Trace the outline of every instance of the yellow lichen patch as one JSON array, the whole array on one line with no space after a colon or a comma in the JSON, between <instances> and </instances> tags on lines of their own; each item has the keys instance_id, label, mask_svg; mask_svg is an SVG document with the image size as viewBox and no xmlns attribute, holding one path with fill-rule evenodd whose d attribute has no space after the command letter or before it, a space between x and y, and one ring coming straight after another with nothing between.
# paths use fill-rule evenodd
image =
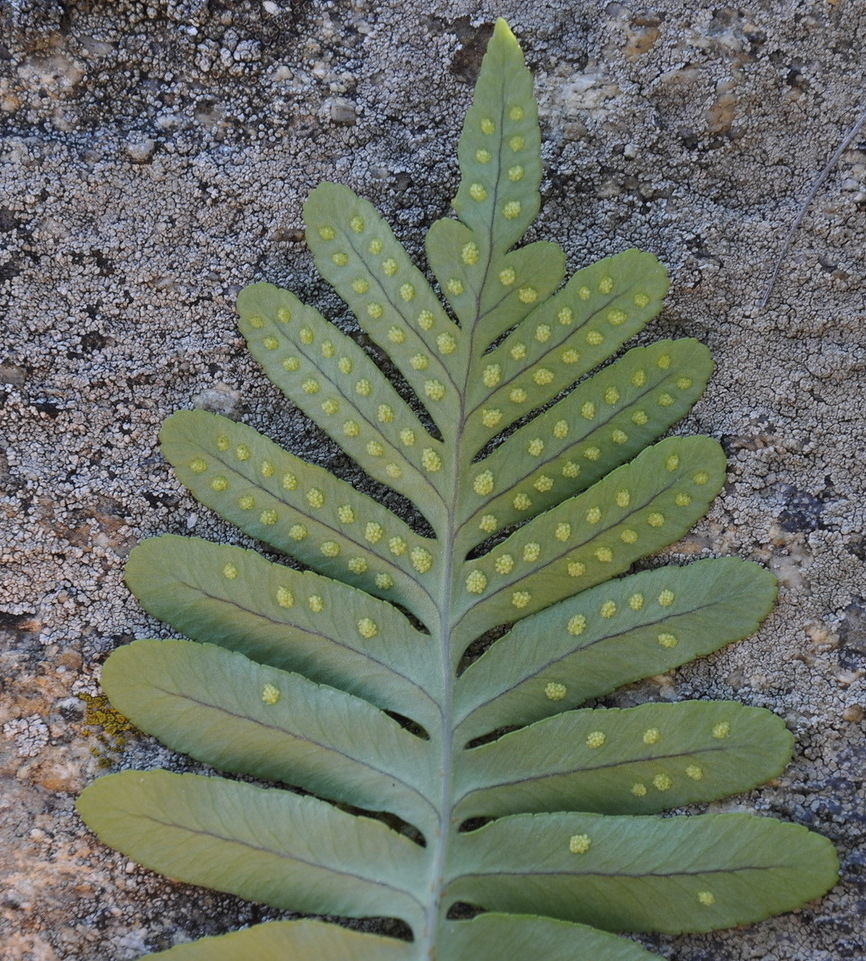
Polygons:
<instances>
[{"instance_id":1,"label":"yellow lichen patch","mask_svg":"<svg viewBox=\"0 0 866 961\"><path fill-rule=\"evenodd\" d=\"M565 685L557 682L550 682L545 685L544 692L545 696L550 700L557 701L564 699L567 693L567 689Z\"/></svg>"},{"instance_id":2,"label":"yellow lichen patch","mask_svg":"<svg viewBox=\"0 0 866 961\"><path fill-rule=\"evenodd\" d=\"M575 615L568 620L567 629L568 633L575 636L581 635L584 631L586 627L586 619L584 615Z\"/></svg>"},{"instance_id":3,"label":"yellow lichen patch","mask_svg":"<svg viewBox=\"0 0 866 961\"><path fill-rule=\"evenodd\" d=\"M642 739L644 744L651 745L658 743L660 739L660 732L658 728L649 728L644 733Z\"/></svg>"},{"instance_id":4,"label":"yellow lichen patch","mask_svg":"<svg viewBox=\"0 0 866 961\"><path fill-rule=\"evenodd\" d=\"M487 578L482 571L477 569L470 572L466 579L466 589L469 593L480 594L487 588Z\"/></svg>"},{"instance_id":5,"label":"yellow lichen patch","mask_svg":"<svg viewBox=\"0 0 866 961\"><path fill-rule=\"evenodd\" d=\"M268 683L263 686L261 694L261 700L268 705L274 705L280 700L281 696L280 690L272 684Z\"/></svg>"},{"instance_id":6,"label":"yellow lichen patch","mask_svg":"<svg viewBox=\"0 0 866 961\"><path fill-rule=\"evenodd\" d=\"M103 768L110 767L113 762L111 754L121 751L126 743L126 734L139 731L128 718L111 706L107 696L83 693L78 696L85 706L83 721L85 725L102 728L102 731L94 736L90 731L83 731L84 737L93 737L97 744L90 748L90 752L98 759L97 764Z\"/></svg>"},{"instance_id":7,"label":"yellow lichen patch","mask_svg":"<svg viewBox=\"0 0 866 961\"><path fill-rule=\"evenodd\" d=\"M586 746L592 749L597 749L603 746L606 741L606 735L601 731L596 730L590 733L586 738Z\"/></svg>"},{"instance_id":8,"label":"yellow lichen patch","mask_svg":"<svg viewBox=\"0 0 866 961\"><path fill-rule=\"evenodd\" d=\"M375 621L368 617L365 617L358 620L357 627L359 634L363 637L368 639L378 635L378 627Z\"/></svg>"},{"instance_id":9,"label":"yellow lichen patch","mask_svg":"<svg viewBox=\"0 0 866 961\"><path fill-rule=\"evenodd\" d=\"M569 840L569 851L573 854L584 854L588 852L591 846L591 838L586 834L572 835Z\"/></svg>"},{"instance_id":10,"label":"yellow lichen patch","mask_svg":"<svg viewBox=\"0 0 866 961\"><path fill-rule=\"evenodd\" d=\"M320 595L312 595L307 598L308 605L311 611L315 613L319 613L323 610L325 605L324 600Z\"/></svg>"}]
</instances>

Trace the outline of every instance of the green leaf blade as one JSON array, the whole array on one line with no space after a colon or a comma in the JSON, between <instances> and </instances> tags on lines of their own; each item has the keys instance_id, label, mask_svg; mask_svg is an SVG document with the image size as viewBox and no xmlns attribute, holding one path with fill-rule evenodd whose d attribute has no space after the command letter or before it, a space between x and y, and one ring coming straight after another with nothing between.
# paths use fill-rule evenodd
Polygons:
<instances>
[{"instance_id":1,"label":"green leaf blade","mask_svg":"<svg viewBox=\"0 0 866 961\"><path fill-rule=\"evenodd\" d=\"M762 566L735 558L701 560L681 568L665 567L636 574L598 586L518 623L460 676L455 693L460 736L466 741L507 725L525 724L578 706L628 683L672 669L754 632L775 602L776 578ZM603 606L611 600L616 608L615 616L603 617Z\"/></svg>"},{"instance_id":2,"label":"green leaf blade","mask_svg":"<svg viewBox=\"0 0 866 961\"><path fill-rule=\"evenodd\" d=\"M169 747L229 773L247 774L299 787L323 797L373 811L388 810L409 821L424 817L418 827L428 832L437 812L428 799L433 790L427 779L429 745L400 728L394 721L366 702L329 687L317 685L299 675L260 665L243 656L212 645L181 641L139 640L114 652L103 667L102 685L115 707L141 729L149 731Z\"/></svg>"},{"instance_id":3,"label":"green leaf blade","mask_svg":"<svg viewBox=\"0 0 866 961\"><path fill-rule=\"evenodd\" d=\"M571 923L530 915L487 913L479 916L470 921L448 922L443 929L444 961L501 961L506 944L509 957L527 959L537 957L542 950L545 961L582 961L590 958L594 961L651 961L659 957L635 943L585 925Z\"/></svg>"},{"instance_id":4,"label":"green leaf blade","mask_svg":"<svg viewBox=\"0 0 866 961\"><path fill-rule=\"evenodd\" d=\"M417 924L421 910L416 895L422 875L421 849L376 821L351 816L317 799L218 778L158 771L129 771L106 776L87 788L78 800L78 811L85 822L106 843L149 868L190 884L202 885L284 909L314 913L332 913L350 917L370 915L398 917Z\"/></svg>"},{"instance_id":5,"label":"green leaf blade","mask_svg":"<svg viewBox=\"0 0 866 961\"><path fill-rule=\"evenodd\" d=\"M449 319L423 275L413 264L376 209L345 186L324 183L312 191L304 207L308 241L319 270L354 312L361 327L391 358L441 431L459 415L459 378L454 378L466 350L464 333Z\"/></svg>"},{"instance_id":6,"label":"green leaf blade","mask_svg":"<svg viewBox=\"0 0 866 961\"><path fill-rule=\"evenodd\" d=\"M204 411L179 411L167 419L161 431L161 449L182 482L196 498L247 533L274 548L292 556L319 573L339 579L367 592L403 605L427 622L436 618L436 607L422 579L417 577L417 557L429 558L432 566L439 554L435 540L418 535L391 511L326 470L290 454L252 428Z\"/></svg>"},{"instance_id":7,"label":"green leaf blade","mask_svg":"<svg viewBox=\"0 0 866 961\"><path fill-rule=\"evenodd\" d=\"M586 814L534 814L503 818L465 836L460 868L448 891L452 899L469 901L490 910L523 913L536 912L613 931L702 932L749 923L796 908L826 892L837 881L838 859L832 843L800 826L749 815L733 814L670 818L620 817Z\"/></svg>"},{"instance_id":8,"label":"green leaf blade","mask_svg":"<svg viewBox=\"0 0 866 961\"><path fill-rule=\"evenodd\" d=\"M466 421L467 440L476 451L506 427L553 398L612 355L658 313L668 288L667 272L653 255L630 249L577 271L559 293L535 307L505 339L483 359L483 367L469 380ZM510 323L492 329L490 339L506 331Z\"/></svg>"},{"instance_id":9,"label":"green leaf blade","mask_svg":"<svg viewBox=\"0 0 866 961\"><path fill-rule=\"evenodd\" d=\"M671 704L649 704L634 708L571 711L538 722L481 747L463 751L457 760L455 777L458 785L457 813L463 818L492 817L521 813L570 810L611 814L652 814L693 803L712 801L756 787L781 773L790 760L794 740L782 720L767 710L742 706L734 702L691 702Z\"/></svg>"},{"instance_id":10,"label":"green leaf blade","mask_svg":"<svg viewBox=\"0 0 866 961\"><path fill-rule=\"evenodd\" d=\"M685 339L678 341L660 341L648 347L633 348L624 357L582 383L574 391L515 432L486 457L475 463L464 484L461 501L473 512L463 520L459 533L460 546L474 547L486 537L481 519L491 513L502 529L537 515L598 482L609 472L634 457L687 413L702 393L713 367L709 351L695 340ZM522 510L515 503L522 496L532 503Z\"/></svg>"},{"instance_id":11,"label":"green leaf blade","mask_svg":"<svg viewBox=\"0 0 866 961\"><path fill-rule=\"evenodd\" d=\"M164 535L139 544L131 553L126 572L127 582L146 610L189 637L236 651L256 661L299 674L367 700L381 708L396 711L427 725L438 713L438 684L430 638L416 631L398 609L337 582L309 572L302 573L264 560L255 552L192 538Z\"/></svg>"},{"instance_id":12,"label":"green leaf blade","mask_svg":"<svg viewBox=\"0 0 866 961\"><path fill-rule=\"evenodd\" d=\"M394 939L350 930L319 921L301 920L297 921L278 921L260 924L244 930L176 946L147 956L162 961L285 961L290 958L294 961L366 961L417 961L417 954L411 944Z\"/></svg>"},{"instance_id":13,"label":"green leaf blade","mask_svg":"<svg viewBox=\"0 0 866 961\"><path fill-rule=\"evenodd\" d=\"M630 463L618 468L585 492L532 519L483 556L465 563L461 573L461 592L455 605L455 634L467 644L489 628L528 615L623 572L641 557L648 556L680 538L704 515L725 481L725 457L718 442L708 437L671 437L646 449ZM532 497L526 494L516 506L528 513L532 507Z\"/></svg>"}]
</instances>

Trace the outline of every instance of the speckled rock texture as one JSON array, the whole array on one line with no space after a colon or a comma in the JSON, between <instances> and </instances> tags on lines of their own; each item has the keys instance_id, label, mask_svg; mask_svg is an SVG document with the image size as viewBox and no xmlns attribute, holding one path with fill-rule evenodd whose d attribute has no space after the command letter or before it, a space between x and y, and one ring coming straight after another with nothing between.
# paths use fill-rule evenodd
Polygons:
<instances>
[{"instance_id":1,"label":"speckled rock texture","mask_svg":"<svg viewBox=\"0 0 866 961\"><path fill-rule=\"evenodd\" d=\"M730 456L729 484L704 523L671 553L673 559L728 552L764 562L781 577L780 604L759 634L707 660L644 685L640 698L730 697L778 711L798 738L794 763L778 782L717 808L752 810L807 824L839 845L842 883L820 903L750 928L698 937L649 939L663 955L683 961L839 961L866 958L866 794L866 597L864 516L866 257L866 128L852 141L811 202L765 308L758 305L785 235L820 170L865 108L866 8L860 0L752 0L745 3L445 0L420 5L398 0L0 0L0 562L0 784L0 957L5 961L118 961L272 916L271 911L160 879L99 845L73 814L75 794L106 765L193 767L143 735L114 733L87 720L112 720L79 697L97 694L100 662L118 643L162 632L122 586L124 559L138 539L167 531L245 542L185 494L157 452L157 427L173 409L202 407L244 420L319 462L351 474L353 468L270 387L245 352L234 324L233 302L240 287L261 278L288 286L348 327L345 309L315 276L302 238L301 205L309 189L323 179L345 182L377 204L417 255L425 226L446 213L456 185L455 143L483 49L497 14L510 19L537 80L548 174L535 237L563 242L572 268L634 245L654 252L672 271L672 295L646 337L693 335L710 345L718 367L705 398L681 429L719 437Z\"/></svg>"}]
</instances>

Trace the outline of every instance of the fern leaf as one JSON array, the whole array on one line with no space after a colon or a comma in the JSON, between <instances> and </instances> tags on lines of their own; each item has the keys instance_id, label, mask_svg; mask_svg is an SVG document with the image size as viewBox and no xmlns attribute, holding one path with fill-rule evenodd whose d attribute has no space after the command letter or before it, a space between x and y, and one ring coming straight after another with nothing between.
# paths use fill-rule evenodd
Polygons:
<instances>
[{"instance_id":1,"label":"fern leaf","mask_svg":"<svg viewBox=\"0 0 866 961\"><path fill-rule=\"evenodd\" d=\"M734 558L703 560L682 568L664 567L605 583L519 622L460 676L455 687L457 731L465 742L507 725L525 724L580 705L628 683L665 672L754 632L776 597L776 580L765 568Z\"/></svg>"},{"instance_id":2,"label":"fern leaf","mask_svg":"<svg viewBox=\"0 0 866 961\"><path fill-rule=\"evenodd\" d=\"M284 961L289 958L295 961L414 961L418 957L412 945L395 939L353 931L317 921L302 920L264 923L229 935L205 938L199 941L177 946L150 956L161 961Z\"/></svg>"},{"instance_id":3,"label":"fern leaf","mask_svg":"<svg viewBox=\"0 0 866 961\"><path fill-rule=\"evenodd\" d=\"M106 665L101 682L113 705L140 728L151 732L169 747L225 771L288 783L324 797L371 810L387 810L406 819L418 819L419 809L427 807L427 831L437 812L429 799L433 788L427 777L429 746L365 701L299 675L256 664L245 657L213 646L181 641L140 640L118 651Z\"/></svg>"},{"instance_id":4,"label":"fern leaf","mask_svg":"<svg viewBox=\"0 0 866 961\"><path fill-rule=\"evenodd\" d=\"M625 710L582 707L587 700L709 653L755 630L774 603L775 579L760 566L732 557L632 572L632 566L686 534L724 484L726 459L711 437L661 437L695 404L713 368L707 349L691 339L667 340L615 355L659 310L668 285L665 270L652 255L628 250L566 276L563 250L545 240L514 248L538 212L541 170L538 116L523 55L504 21L498 21L460 140L457 220L440 220L427 231L426 249L435 284L424 276L374 208L347 188L325 183L310 194L304 212L315 261L380 352L376 359L312 308L270 284L255 284L239 296L240 328L269 378L373 479L411 501L428 524L414 526L326 470L306 462L246 426L201 411L175 414L162 429L162 450L194 497L304 570L263 559L254 551L168 535L150 540L131 553L126 580L147 610L192 640L137 641L108 658L103 683L118 708L169 746L219 770L268 782L264 787L220 777L129 771L99 780L82 794L78 810L103 840L156 871L296 912L399 919L411 928L411 941L358 933L318 922L277 922L162 952L171 961L266 959L390 961L492 961L505 953L563 961L643 961L655 955L610 931L706 931L793 909L831 887L839 864L830 842L800 827L746 815L658 818L661 812L751 789L783 770L793 741L782 720L765 710L728 703L647 704Z\"/></svg>"},{"instance_id":5,"label":"fern leaf","mask_svg":"<svg viewBox=\"0 0 866 961\"><path fill-rule=\"evenodd\" d=\"M614 470L591 489L528 521L488 553L464 564L461 572L462 592L455 602L455 640L468 644L481 633L501 623L523 617L628 569L637 559L657 551L686 533L705 513L724 482L725 459L717 442L705 437L671 438L646 449L630 463ZM531 506L533 492L529 489L515 496L516 507ZM455 643L454 654L462 654L461 643ZM586 450L590 460L602 454ZM498 517L491 522L487 526L498 526Z\"/></svg>"},{"instance_id":6,"label":"fern leaf","mask_svg":"<svg viewBox=\"0 0 866 961\"><path fill-rule=\"evenodd\" d=\"M423 723L438 715L437 679L429 637L417 631L396 608L328 578L309 572L302 573L264 560L255 552L211 543L203 540L165 535L140 544L131 554L125 577L145 609L193 639L224 646L260 662L302 673L316 682L330 684L367 699L383 709L394 710Z\"/></svg>"},{"instance_id":7,"label":"fern leaf","mask_svg":"<svg viewBox=\"0 0 866 961\"><path fill-rule=\"evenodd\" d=\"M756 921L785 910L792 901L804 902L822 894L835 879L830 842L797 825L741 814L662 818L557 813L508 816L464 836L460 864L449 887L450 896L496 911L525 913L531 910L613 931L701 932Z\"/></svg>"},{"instance_id":8,"label":"fern leaf","mask_svg":"<svg viewBox=\"0 0 866 961\"><path fill-rule=\"evenodd\" d=\"M469 921L449 922L442 933L449 961L499 961L502 956L502 946L507 944L509 956L517 958L533 958L543 949L545 961L573 961L586 958L602 958L606 961L648 961L659 958L635 943L588 926L528 915L502 914L488 912Z\"/></svg>"},{"instance_id":9,"label":"fern leaf","mask_svg":"<svg viewBox=\"0 0 866 961\"><path fill-rule=\"evenodd\" d=\"M778 775L790 760L793 740L782 720L767 710L745 707L729 702L685 702L676 704L651 704L629 709L582 710L562 713L511 733L494 742L462 752L455 767L455 815L465 819L541 811L582 811L615 814L655 813L692 803L711 801L758 786Z\"/></svg>"},{"instance_id":10,"label":"fern leaf","mask_svg":"<svg viewBox=\"0 0 866 961\"><path fill-rule=\"evenodd\" d=\"M345 814L322 800L219 778L159 771L128 771L102 777L79 801L79 811L86 820L99 818L101 835L106 842L146 866L180 880L255 899L275 907L304 912L332 913L352 917L374 914L396 916L415 926L423 920L423 906L417 897L423 883L422 849L377 821Z\"/></svg>"},{"instance_id":11,"label":"fern leaf","mask_svg":"<svg viewBox=\"0 0 866 961\"><path fill-rule=\"evenodd\" d=\"M248 533L276 549L292 555L312 569L402 605L420 617L429 618L435 614L435 602L415 576L419 563L436 563L439 551L435 541L417 534L395 514L334 475L287 452L251 428L203 411L182 411L171 416L161 428L161 449L181 480L199 500Z\"/></svg>"},{"instance_id":12,"label":"fern leaf","mask_svg":"<svg viewBox=\"0 0 866 961\"><path fill-rule=\"evenodd\" d=\"M441 459L442 444L430 435L419 419L369 357L354 341L293 295L270 284L255 284L241 292L238 301L240 325L252 353L261 364L271 380L373 477L409 497L423 496L429 510L442 502L436 483L436 473L426 468L432 454Z\"/></svg>"}]
</instances>

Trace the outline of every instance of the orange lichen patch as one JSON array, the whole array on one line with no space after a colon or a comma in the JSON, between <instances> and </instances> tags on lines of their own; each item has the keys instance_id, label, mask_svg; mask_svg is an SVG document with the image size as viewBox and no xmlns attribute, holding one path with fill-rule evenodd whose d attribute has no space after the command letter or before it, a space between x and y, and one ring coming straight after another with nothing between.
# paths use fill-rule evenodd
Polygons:
<instances>
[{"instance_id":1,"label":"orange lichen patch","mask_svg":"<svg viewBox=\"0 0 866 961\"><path fill-rule=\"evenodd\" d=\"M84 725L102 730L97 732L84 730L83 735L94 739L95 743L89 750L97 759L100 767L109 767L113 761L112 755L121 751L126 743L127 734L139 731L130 720L110 705L107 696L83 693L78 696L85 704Z\"/></svg>"}]
</instances>

